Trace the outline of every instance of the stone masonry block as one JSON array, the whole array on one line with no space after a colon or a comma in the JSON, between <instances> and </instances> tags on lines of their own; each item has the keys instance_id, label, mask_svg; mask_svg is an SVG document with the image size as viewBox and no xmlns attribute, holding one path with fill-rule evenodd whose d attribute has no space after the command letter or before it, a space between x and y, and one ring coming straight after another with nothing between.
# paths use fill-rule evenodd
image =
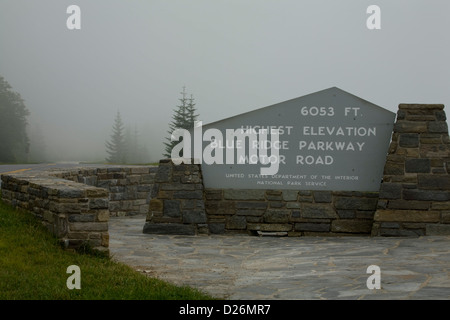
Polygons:
<instances>
[{"instance_id":1,"label":"stone masonry block","mask_svg":"<svg viewBox=\"0 0 450 320\"><path fill-rule=\"evenodd\" d=\"M448 127L446 121L430 121L428 124L428 132L433 133L448 133Z\"/></svg>"},{"instance_id":2,"label":"stone masonry block","mask_svg":"<svg viewBox=\"0 0 450 320\"><path fill-rule=\"evenodd\" d=\"M110 214L109 210L105 209L103 210L98 210L97 213L97 221L100 222L105 222L109 221Z\"/></svg>"},{"instance_id":3,"label":"stone masonry block","mask_svg":"<svg viewBox=\"0 0 450 320\"><path fill-rule=\"evenodd\" d=\"M70 231L107 231L108 229L108 223L106 222L76 222L72 223L69 223L69 227Z\"/></svg>"},{"instance_id":4,"label":"stone masonry block","mask_svg":"<svg viewBox=\"0 0 450 320\"><path fill-rule=\"evenodd\" d=\"M181 217L181 202L178 200L163 200L163 212L164 216L176 218Z\"/></svg>"},{"instance_id":5,"label":"stone masonry block","mask_svg":"<svg viewBox=\"0 0 450 320\"><path fill-rule=\"evenodd\" d=\"M430 173L431 170L430 159L407 159L405 163L405 171L408 173Z\"/></svg>"},{"instance_id":6,"label":"stone masonry block","mask_svg":"<svg viewBox=\"0 0 450 320\"><path fill-rule=\"evenodd\" d=\"M315 203L328 203L332 202L332 200L333 196L331 191L314 191L313 195Z\"/></svg>"},{"instance_id":7,"label":"stone masonry block","mask_svg":"<svg viewBox=\"0 0 450 320\"><path fill-rule=\"evenodd\" d=\"M149 167L132 167L131 169L131 173L134 174L144 174L149 173Z\"/></svg>"},{"instance_id":8,"label":"stone masonry block","mask_svg":"<svg viewBox=\"0 0 450 320\"><path fill-rule=\"evenodd\" d=\"M209 189L211 190L205 190L205 198L208 200L220 200L222 199L222 195L223 191L221 190L213 190Z\"/></svg>"},{"instance_id":9,"label":"stone masonry block","mask_svg":"<svg viewBox=\"0 0 450 320\"><path fill-rule=\"evenodd\" d=\"M372 220L360 220L354 219L348 220L342 219L338 219L333 221L332 222L331 227L331 231L334 232L358 233L370 233L372 228Z\"/></svg>"},{"instance_id":10,"label":"stone masonry block","mask_svg":"<svg viewBox=\"0 0 450 320\"><path fill-rule=\"evenodd\" d=\"M223 223L209 223L209 230L211 234L221 234L225 233L225 224Z\"/></svg>"},{"instance_id":11,"label":"stone masonry block","mask_svg":"<svg viewBox=\"0 0 450 320\"><path fill-rule=\"evenodd\" d=\"M258 210L246 209L244 210L238 210L236 211L236 215L257 217L262 217L265 211L263 210Z\"/></svg>"},{"instance_id":12,"label":"stone masonry block","mask_svg":"<svg viewBox=\"0 0 450 320\"><path fill-rule=\"evenodd\" d=\"M335 205L336 209L357 210L375 210L377 206L378 199L376 198L363 198L343 197L338 197L335 201Z\"/></svg>"},{"instance_id":13,"label":"stone masonry block","mask_svg":"<svg viewBox=\"0 0 450 320\"><path fill-rule=\"evenodd\" d=\"M450 191L428 190L407 189L403 189L403 199L408 200L431 201L450 201Z\"/></svg>"},{"instance_id":14,"label":"stone masonry block","mask_svg":"<svg viewBox=\"0 0 450 320\"><path fill-rule=\"evenodd\" d=\"M253 190L255 189L249 190L225 189L224 192L224 199L233 200L265 200L265 190Z\"/></svg>"},{"instance_id":15,"label":"stone masonry block","mask_svg":"<svg viewBox=\"0 0 450 320\"><path fill-rule=\"evenodd\" d=\"M412 210L427 210L430 208L431 202L429 201L423 201L405 200L397 199L395 200L389 200L387 208L390 209Z\"/></svg>"},{"instance_id":16,"label":"stone masonry block","mask_svg":"<svg viewBox=\"0 0 450 320\"><path fill-rule=\"evenodd\" d=\"M229 201L206 201L205 207L208 214L213 215L231 215L235 213L235 202Z\"/></svg>"},{"instance_id":17,"label":"stone masonry block","mask_svg":"<svg viewBox=\"0 0 450 320\"><path fill-rule=\"evenodd\" d=\"M263 219L264 217L264 222L269 223L288 223L290 216L290 210L276 209L268 209L264 214Z\"/></svg>"},{"instance_id":18,"label":"stone masonry block","mask_svg":"<svg viewBox=\"0 0 450 320\"><path fill-rule=\"evenodd\" d=\"M283 200L286 201L297 201L298 195L298 191L296 190L283 190L282 195Z\"/></svg>"},{"instance_id":19,"label":"stone masonry block","mask_svg":"<svg viewBox=\"0 0 450 320\"><path fill-rule=\"evenodd\" d=\"M418 189L435 190L450 190L450 175L420 175L419 173L418 178Z\"/></svg>"},{"instance_id":20,"label":"stone masonry block","mask_svg":"<svg viewBox=\"0 0 450 320\"><path fill-rule=\"evenodd\" d=\"M404 164L402 163L387 161L385 166L384 169L384 175L403 175L405 171L404 168Z\"/></svg>"},{"instance_id":21,"label":"stone masonry block","mask_svg":"<svg viewBox=\"0 0 450 320\"><path fill-rule=\"evenodd\" d=\"M230 216L226 221L225 227L226 229L235 230L242 230L246 229L247 225L247 224L246 220L244 216Z\"/></svg>"},{"instance_id":22,"label":"stone masonry block","mask_svg":"<svg viewBox=\"0 0 450 320\"><path fill-rule=\"evenodd\" d=\"M95 222L96 218L95 214L71 214L70 216L69 214L68 221L71 222Z\"/></svg>"},{"instance_id":23,"label":"stone masonry block","mask_svg":"<svg viewBox=\"0 0 450 320\"><path fill-rule=\"evenodd\" d=\"M443 143L442 138L442 134L438 134L434 133L435 134L421 134L420 137L420 143L423 144L439 144Z\"/></svg>"},{"instance_id":24,"label":"stone masonry block","mask_svg":"<svg viewBox=\"0 0 450 320\"><path fill-rule=\"evenodd\" d=\"M66 187L59 190L58 195L61 198L84 198L86 195L85 190L82 189Z\"/></svg>"},{"instance_id":25,"label":"stone masonry block","mask_svg":"<svg viewBox=\"0 0 450 320\"><path fill-rule=\"evenodd\" d=\"M441 223L450 224L450 211L445 211L447 212L442 212L441 215Z\"/></svg>"},{"instance_id":26,"label":"stone masonry block","mask_svg":"<svg viewBox=\"0 0 450 320\"><path fill-rule=\"evenodd\" d=\"M425 232L427 236L442 235L450 235L450 224L427 224L426 226L426 230Z\"/></svg>"},{"instance_id":27,"label":"stone masonry block","mask_svg":"<svg viewBox=\"0 0 450 320\"><path fill-rule=\"evenodd\" d=\"M109 202L108 198L92 198L94 199L89 199L89 208L92 209L103 209L108 208L109 204Z\"/></svg>"},{"instance_id":28,"label":"stone masonry block","mask_svg":"<svg viewBox=\"0 0 450 320\"><path fill-rule=\"evenodd\" d=\"M335 211L331 206L331 204L311 204L305 203L303 204L302 213L302 217L305 218L317 218L324 219L337 218L337 215Z\"/></svg>"},{"instance_id":29,"label":"stone masonry block","mask_svg":"<svg viewBox=\"0 0 450 320\"><path fill-rule=\"evenodd\" d=\"M382 199L397 199L401 198L402 194L402 188L403 190L402 184L398 183L382 183L380 189L379 197Z\"/></svg>"},{"instance_id":30,"label":"stone masonry block","mask_svg":"<svg viewBox=\"0 0 450 320\"><path fill-rule=\"evenodd\" d=\"M419 147L419 134L415 133L404 133L399 136L399 145L400 147L411 148L415 148Z\"/></svg>"},{"instance_id":31,"label":"stone masonry block","mask_svg":"<svg viewBox=\"0 0 450 320\"><path fill-rule=\"evenodd\" d=\"M447 120L445 112L442 110L437 110L439 111L435 111L434 113L437 121L445 121Z\"/></svg>"},{"instance_id":32,"label":"stone masonry block","mask_svg":"<svg viewBox=\"0 0 450 320\"><path fill-rule=\"evenodd\" d=\"M201 190L196 190L194 191L174 191L173 195L174 199L203 199L203 191Z\"/></svg>"},{"instance_id":33,"label":"stone masonry block","mask_svg":"<svg viewBox=\"0 0 450 320\"><path fill-rule=\"evenodd\" d=\"M104 189L96 187L94 188L90 188L86 189L86 196L91 198L95 197L102 198L107 198L108 196L108 191Z\"/></svg>"},{"instance_id":34,"label":"stone masonry block","mask_svg":"<svg viewBox=\"0 0 450 320\"><path fill-rule=\"evenodd\" d=\"M329 223L295 223L294 230L299 231L305 231L324 232L329 232L331 227Z\"/></svg>"},{"instance_id":35,"label":"stone masonry block","mask_svg":"<svg viewBox=\"0 0 450 320\"><path fill-rule=\"evenodd\" d=\"M171 171L171 166L167 165L160 165L156 174L155 175L155 182L169 182L171 178L171 174L172 170Z\"/></svg>"},{"instance_id":36,"label":"stone masonry block","mask_svg":"<svg viewBox=\"0 0 450 320\"><path fill-rule=\"evenodd\" d=\"M433 222L437 223L440 219L440 211L432 211L410 210L378 210L375 214L374 219L375 221L386 222Z\"/></svg>"},{"instance_id":37,"label":"stone masonry block","mask_svg":"<svg viewBox=\"0 0 450 320\"><path fill-rule=\"evenodd\" d=\"M394 126L394 132L403 133L424 133L428 131L427 122L425 121L409 121L401 120L403 121L398 121Z\"/></svg>"},{"instance_id":38,"label":"stone masonry block","mask_svg":"<svg viewBox=\"0 0 450 320\"><path fill-rule=\"evenodd\" d=\"M162 183L159 188L161 189L159 190L171 190L178 191L182 190L187 191L192 191L196 190L196 188L195 184L191 184L173 183Z\"/></svg>"},{"instance_id":39,"label":"stone masonry block","mask_svg":"<svg viewBox=\"0 0 450 320\"><path fill-rule=\"evenodd\" d=\"M182 212L182 215L183 223L191 223L195 224L202 223L206 223L207 219L206 214L204 210L187 210Z\"/></svg>"}]
</instances>

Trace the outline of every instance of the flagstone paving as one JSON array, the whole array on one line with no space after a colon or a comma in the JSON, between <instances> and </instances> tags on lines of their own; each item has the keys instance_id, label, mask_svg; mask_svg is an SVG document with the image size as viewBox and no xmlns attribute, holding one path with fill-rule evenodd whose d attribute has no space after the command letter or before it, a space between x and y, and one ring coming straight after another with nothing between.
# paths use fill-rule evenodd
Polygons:
<instances>
[{"instance_id":1,"label":"flagstone paving","mask_svg":"<svg viewBox=\"0 0 450 320\"><path fill-rule=\"evenodd\" d=\"M219 298L232 299L281 299L285 300L300 299L381 299L385 300L398 299L450 299L450 236L430 236L417 238L375 237L263 237L242 235L184 236L143 234L142 230L145 222L145 216L111 218L109 223L110 243L110 251L114 259L131 266L140 272L180 285L187 285L198 288ZM367 282L372 273L367 273L367 268L371 265L377 265L380 269L380 277L381 289L368 289Z\"/></svg>"}]
</instances>

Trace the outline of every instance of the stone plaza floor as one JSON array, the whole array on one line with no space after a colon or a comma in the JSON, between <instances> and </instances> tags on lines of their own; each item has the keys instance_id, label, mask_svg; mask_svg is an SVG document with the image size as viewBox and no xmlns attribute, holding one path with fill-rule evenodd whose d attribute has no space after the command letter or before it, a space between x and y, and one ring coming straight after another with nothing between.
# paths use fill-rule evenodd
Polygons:
<instances>
[{"instance_id":1,"label":"stone plaza floor","mask_svg":"<svg viewBox=\"0 0 450 320\"><path fill-rule=\"evenodd\" d=\"M236 235L190 236L158 235L144 234L142 230L145 222L145 216L111 217L109 222L110 252L115 260L131 266L140 272L175 284L193 286L218 298L242 300L307 299L313 300L324 299L336 300L340 299L389 300L450 299L450 236L431 236L416 238L378 237L280 237ZM372 272L367 273L367 268L373 264L380 268L381 289L368 289L367 282L369 277L373 278Z\"/></svg>"}]
</instances>

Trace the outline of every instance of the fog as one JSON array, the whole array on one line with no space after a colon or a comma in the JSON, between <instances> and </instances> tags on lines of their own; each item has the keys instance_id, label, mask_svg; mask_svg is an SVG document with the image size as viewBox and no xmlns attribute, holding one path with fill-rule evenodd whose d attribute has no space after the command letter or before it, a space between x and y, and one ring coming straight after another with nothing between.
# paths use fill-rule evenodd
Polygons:
<instances>
[{"instance_id":1,"label":"fog","mask_svg":"<svg viewBox=\"0 0 450 320\"><path fill-rule=\"evenodd\" d=\"M413 0L381 1L347 0L343 1L215 0L195 0L125 1L1 0L0 5L0 74L24 100L31 114L28 119L32 148L45 152L48 161L103 161L105 157L105 141L109 140L115 116L119 110L126 126L138 130L141 142L148 151L148 162L159 161L164 150L163 143L183 86L195 99L199 120L208 123L335 86L396 113L399 103L442 103L450 107L449 18L450 4L448 0L423 1ZM365 9L374 3L381 8L381 30L369 30L365 24L369 16ZM69 30L65 23L70 16L65 9L74 3L81 8L81 30Z\"/></svg>"}]
</instances>

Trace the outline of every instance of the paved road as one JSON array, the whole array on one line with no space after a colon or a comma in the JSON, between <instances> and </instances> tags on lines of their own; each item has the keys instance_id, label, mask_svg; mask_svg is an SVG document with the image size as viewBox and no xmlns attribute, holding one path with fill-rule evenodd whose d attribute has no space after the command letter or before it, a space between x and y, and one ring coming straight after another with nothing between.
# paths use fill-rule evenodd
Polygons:
<instances>
[{"instance_id":1,"label":"paved road","mask_svg":"<svg viewBox=\"0 0 450 320\"><path fill-rule=\"evenodd\" d=\"M450 236L413 238L359 237L312 237L290 238L239 236L186 236L152 235L142 233L145 217L112 217L109 222L110 242L110 251L115 259L133 267L141 272L181 285L187 285L199 288L217 297L229 299L380 299L386 300L427 299L450 299ZM379 265L381 289L368 290L367 281L370 275L367 271L369 265Z\"/></svg>"},{"instance_id":2,"label":"paved road","mask_svg":"<svg viewBox=\"0 0 450 320\"><path fill-rule=\"evenodd\" d=\"M52 163L32 164L14 164L0 165L0 174L15 173L30 171L43 171L51 169L59 169L79 167L92 167L107 166L109 165L97 164L81 164L78 162L60 162L56 163Z\"/></svg>"}]
</instances>

